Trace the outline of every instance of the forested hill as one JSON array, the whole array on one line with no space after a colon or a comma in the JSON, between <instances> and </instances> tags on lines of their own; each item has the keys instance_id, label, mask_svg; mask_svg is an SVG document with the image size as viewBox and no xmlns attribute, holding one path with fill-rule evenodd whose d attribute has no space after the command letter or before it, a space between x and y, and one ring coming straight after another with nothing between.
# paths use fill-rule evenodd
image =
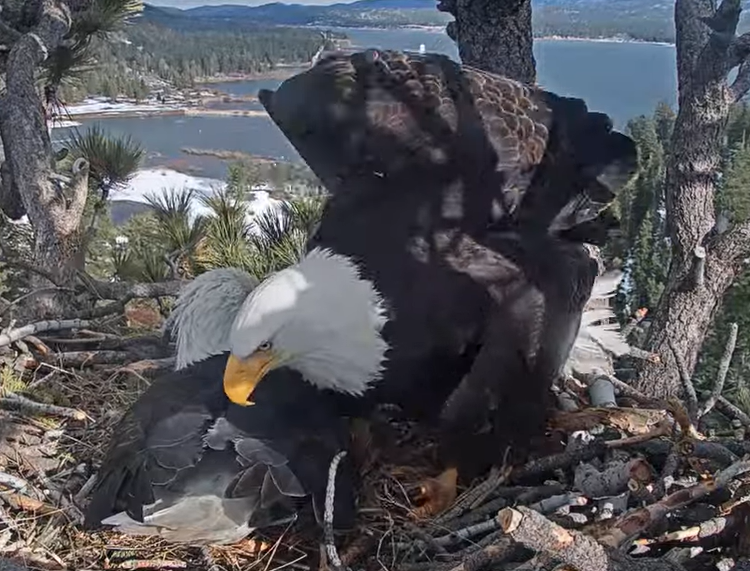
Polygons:
<instances>
[{"instance_id":1,"label":"forested hill","mask_svg":"<svg viewBox=\"0 0 750 571\"><path fill-rule=\"evenodd\" d=\"M308 62L324 42L321 32L315 30L244 22L239 25L218 24L208 19L184 17L179 10L166 10L146 5L144 12L130 22L122 33L106 42L95 42L91 54L96 63L92 71L83 75L83 81L66 88L64 95L66 100L70 101L92 94L116 95L120 94L139 98L147 95L149 86L162 79L177 87L188 86L201 79L226 74L250 74L260 72L281 64Z\"/></svg>"},{"instance_id":2,"label":"forested hill","mask_svg":"<svg viewBox=\"0 0 750 571\"><path fill-rule=\"evenodd\" d=\"M186 10L166 9L153 17L178 20L182 26L265 24L303 26L314 25L352 27L391 27L413 25L444 25L452 19L450 15L437 11L437 0L360 0L347 4L339 3L326 6L314 6L273 2L259 6L224 5L199 7ZM534 27L536 36L558 36L598 38L618 37L651 41L674 41L674 27L673 20L674 0L534 0Z\"/></svg>"}]
</instances>

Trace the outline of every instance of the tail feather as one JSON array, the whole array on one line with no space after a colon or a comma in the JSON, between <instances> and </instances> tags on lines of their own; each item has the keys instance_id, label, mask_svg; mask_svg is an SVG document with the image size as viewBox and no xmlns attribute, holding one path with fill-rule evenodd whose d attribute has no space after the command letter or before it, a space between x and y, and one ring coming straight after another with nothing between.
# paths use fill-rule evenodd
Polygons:
<instances>
[{"instance_id":1,"label":"tail feather","mask_svg":"<svg viewBox=\"0 0 750 571\"><path fill-rule=\"evenodd\" d=\"M607 306L601 308L601 304L613 297L622 279L622 273L613 271L599 276L595 281L590 299L582 315L580 329L565 367L565 373L570 374L574 371L583 374L590 374L598 370L612 372L612 365L611 356L620 357L629 354L631 347L623 336L619 325L615 320L615 313Z\"/></svg>"},{"instance_id":2,"label":"tail feather","mask_svg":"<svg viewBox=\"0 0 750 571\"><path fill-rule=\"evenodd\" d=\"M592 291L591 300L597 300L608 299L614 296L623 278L623 273L620 271L610 271L598 277L595 281Z\"/></svg>"}]
</instances>

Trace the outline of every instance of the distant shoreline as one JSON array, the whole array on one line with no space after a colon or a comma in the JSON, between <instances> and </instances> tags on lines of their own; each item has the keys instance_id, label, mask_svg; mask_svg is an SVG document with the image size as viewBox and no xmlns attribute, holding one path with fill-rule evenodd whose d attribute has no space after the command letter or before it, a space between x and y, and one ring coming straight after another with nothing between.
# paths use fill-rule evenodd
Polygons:
<instances>
[{"instance_id":1,"label":"distant shoreline","mask_svg":"<svg viewBox=\"0 0 750 571\"><path fill-rule=\"evenodd\" d=\"M674 42L670 42L647 40L632 38L624 38L615 36L609 37L595 37L568 36L552 34L552 35L535 36L533 40L558 41L573 41L611 43L633 43L655 45L675 46ZM350 26L346 27L332 26L327 28L333 30L345 30L349 29L354 30L379 31L396 30L408 30L439 33L445 33L445 25L422 25L414 24L412 25L394 26L390 27L364 26L356 27ZM323 28L320 26L311 26L317 28Z\"/></svg>"},{"instance_id":2,"label":"distant shoreline","mask_svg":"<svg viewBox=\"0 0 750 571\"><path fill-rule=\"evenodd\" d=\"M592 38L586 37L564 36L551 35L547 36L539 36L534 38L534 40L557 41L574 41L587 42L610 43L633 44L638 44L657 45L674 47L675 43L626 38L612 37Z\"/></svg>"},{"instance_id":3,"label":"distant shoreline","mask_svg":"<svg viewBox=\"0 0 750 571\"><path fill-rule=\"evenodd\" d=\"M52 127L58 129L78 126L80 120L161 116L263 117L267 116L266 110L228 109L212 109L205 106L208 101L230 98L211 88L217 84L250 81L275 80L284 80L307 68L310 64L300 63L279 64L272 69L251 73L227 74L196 80L193 93L188 95L188 90L176 90L184 95L179 99L168 102L159 102L152 98L141 102L124 99L111 101L101 97L90 97L82 102L68 106L69 117L59 117ZM550 35L535 37L534 40L556 42L569 41L582 42L656 45L675 47L670 43L613 37L607 38L596 38ZM412 25L390 28L363 27L347 29L378 30L420 30L432 32L443 32L445 27ZM250 96L233 98L237 101L255 100ZM202 86L214 93L197 93Z\"/></svg>"},{"instance_id":4,"label":"distant shoreline","mask_svg":"<svg viewBox=\"0 0 750 571\"><path fill-rule=\"evenodd\" d=\"M194 81L196 86L205 85L211 85L219 83L229 83L245 81L253 81L269 79L285 79L294 75L300 71L309 67L309 63L298 63L296 64L281 64L272 69L261 72L253 73L243 73L225 74L202 78L198 78Z\"/></svg>"}]
</instances>

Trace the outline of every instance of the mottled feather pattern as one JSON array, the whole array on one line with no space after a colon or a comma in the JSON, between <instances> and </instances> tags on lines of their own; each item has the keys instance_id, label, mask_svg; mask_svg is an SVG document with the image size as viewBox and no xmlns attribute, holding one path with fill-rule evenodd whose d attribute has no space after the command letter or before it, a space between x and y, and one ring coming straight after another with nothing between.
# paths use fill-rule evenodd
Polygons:
<instances>
[{"instance_id":1,"label":"mottled feather pattern","mask_svg":"<svg viewBox=\"0 0 750 571\"><path fill-rule=\"evenodd\" d=\"M631 139L613 131L608 116L589 111L582 100L557 96L539 88L457 63L440 54L421 54L371 50L357 53L334 52L325 56L312 68L284 82L277 91L260 90L259 97L272 118L339 202L356 203L363 208L403 187L439 188L455 182L476 204L464 227L486 224L487 208L477 206L492 200L503 208L490 217L505 224L514 219L518 227L548 228L565 204L579 200L555 221L551 233L562 232L597 216L635 172L637 151ZM593 230L580 228L584 235Z\"/></svg>"},{"instance_id":2,"label":"mottled feather pattern","mask_svg":"<svg viewBox=\"0 0 750 571\"><path fill-rule=\"evenodd\" d=\"M361 159L376 158L382 139L373 135L387 132L414 155L428 161L443 158L434 148L457 143L460 116L478 113L490 142L498 157L498 169L517 168L522 170L539 163L545 151L548 134L549 111L533 101L536 89L511 80L464 66L460 74L457 65L445 56L433 54L421 56L385 50L378 52L378 59L385 67L374 65L363 53L351 55L333 53L322 59L306 74L321 89L331 90L322 105L331 105L331 116L348 134L349 142L362 149ZM302 127L301 122L285 122L284 128L293 131ZM358 114L361 107L369 121L363 122ZM275 106L269 101L269 111L274 117Z\"/></svg>"}]
</instances>

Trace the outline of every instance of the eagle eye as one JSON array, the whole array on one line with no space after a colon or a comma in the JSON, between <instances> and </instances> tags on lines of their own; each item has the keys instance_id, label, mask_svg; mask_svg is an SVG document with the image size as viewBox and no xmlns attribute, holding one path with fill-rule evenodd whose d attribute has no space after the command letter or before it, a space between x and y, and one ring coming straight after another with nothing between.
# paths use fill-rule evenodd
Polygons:
<instances>
[{"instance_id":1,"label":"eagle eye","mask_svg":"<svg viewBox=\"0 0 750 571\"><path fill-rule=\"evenodd\" d=\"M269 341L265 341L258 346L258 350L261 351L267 351L271 350L273 344Z\"/></svg>"}]
</instances>

